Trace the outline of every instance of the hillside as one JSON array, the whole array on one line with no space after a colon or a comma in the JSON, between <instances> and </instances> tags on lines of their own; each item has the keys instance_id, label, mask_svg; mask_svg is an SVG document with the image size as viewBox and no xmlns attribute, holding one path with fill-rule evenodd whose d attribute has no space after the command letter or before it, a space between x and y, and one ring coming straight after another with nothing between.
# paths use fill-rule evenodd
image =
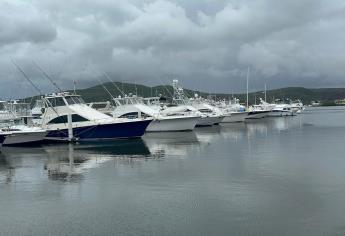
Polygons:
<instances>
[{"instance_id":1,"label":"hillside","mask_svg":"<svg viewBox=\"0 0 345 236\"><path fill-rule=\"evenodd\" d=\"M115 82L115 85L110 82L84 89L76 90L77 94L81 94L86 102L107 101L111 99L111 97L104 87L115 97L121 95L119 90L126 94L136 94L144 97L157 96L161 95L169 98L172 97L173 89L171 85L163 86L157 86L151 87L138 84ZM310 104L311 101L321 101L328 104L332 104L335 99L341 99L345 98L345 88L327 88L311 89L300 87L288 87L286 88L276 89L267 91L267 101L270 102L276 99L282 99L286 98L295 99L301 99L304 104ZM238 97L243 104L246 99L246 94L223 94L211 94L214 97L221 99L221 98ZM264 98L264 91L257 91L249 94L249 103L251 104L255 103L255 98L258 103L260 97ZM193 90L185 89L185 93L191 98L195 92L204 97L208 96L210 94ZM30 100L34 101L35 99Z\"/></svg>"},{"instance_id":2,"label":"hillside","mask_svg":"<svg viewBox=\"0 0 345 236\"><path fill-rule=\"evenodd\" d=\"M267 100L270 101L279 98L301 99L303 103L308 104L313 100L328 101L332 101L336 99L341 99L345 98L345 88L329 88L311 89L300 87L288 87L286 88L276 89L267 91ZM163 86L156 86L152 87L136 84L115 82L116 86L126 94L130 93L145 97L162 95L167 97L171 97L173 90L171 85ZM106 101L111 99L110 95L104 90L103 85L115 97L120 95L120 91L111 83L105 83L101 85L94 86L86 89L77 90L78 94L82 95L87 102L96 101ZM239 98L243 103L246 99L246 94L236 94L232 95L228 94L211 94L218 98L228 98L233 96ZM260 97L264 97L264 91L258 91L249 94L249 103L255 103L255 97L258 102ZM196 93L202 96L206 96L210 94L202 92L186 89L185 88L185 93L190 96Z\"/></svg>"}]
</instances>

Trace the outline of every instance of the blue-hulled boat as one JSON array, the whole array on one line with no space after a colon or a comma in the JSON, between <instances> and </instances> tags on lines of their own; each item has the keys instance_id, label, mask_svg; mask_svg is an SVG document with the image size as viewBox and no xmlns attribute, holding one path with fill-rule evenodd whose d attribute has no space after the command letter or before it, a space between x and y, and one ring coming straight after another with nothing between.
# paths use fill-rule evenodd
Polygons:
<instances>
[{"instance_id":1,"label":"blue-hulled boat","mask_svg":"<svg viewBox=\"0 0 345 236\"><path fill-rule=\"evenodd\" d=\"M147 127L152 120L144 119L116 119L100 112L86 105L82 98L78 95L67 93L58 93L43 97L45 104L44 112L42 118L42 127L48 131L46 138L47 140L62 141L86 141L129 138L135 138L143 136Z\"/></svg>"}]
</instances>

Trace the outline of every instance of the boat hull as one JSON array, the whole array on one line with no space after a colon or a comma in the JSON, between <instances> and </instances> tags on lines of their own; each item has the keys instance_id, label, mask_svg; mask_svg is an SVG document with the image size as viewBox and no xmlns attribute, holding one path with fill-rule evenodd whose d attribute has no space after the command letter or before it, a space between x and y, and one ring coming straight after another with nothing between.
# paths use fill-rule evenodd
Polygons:
<instances>
[{"instance_id":1,"label":"boat hull","mask_svg":"<svg viewBox=\"0 0 345 236\"><path fill-rule=\"evenodd\" d=\"M289 116L293 116L293 113L290 111L284 111L275 110L271 111L268 115L270 117L278 117Z\"/></svg>"},{"instance_id":2,"label":"boat hull","mask_svg":"<svg viewBox=\"0 0 345 236\"><path fill-rule=\"evenodd\" d=\"M248 113L248 117L245 119L261 119L267 117L269 112L271 111L253 111Z\"/></svg>"},{"instance_id":3,"label":"boat hull","mask_svg":"<svg viewBox=\"0 0 345 236\"><path fill-rule=\"evenodd\" d=\"M139 121L123 122L115 123L111 123L85 126L73 127L73 139L76 141L89 141L98 140L117 139L136 138L140 137L144 135L146 129L152 120L143 120ZM46 139L53 141L69 141L68 134L68 129L57 129L55 130L49 130Z\"/></svg>"},{"instance_id":4,"label":"boat hull","mask_svg":"<svg viewBox=\"0 0 345 236\"><path fill-rule=\"evenodd\" d=\"M190 131L194 129L199 119L199 117L181 117L177 118L165 118L154 120L150 123L146 131L149 132L160 132L181 131Z\"/></svg>"},{"instance_id":5,"label":"boat hull","mask_svg":"<svg viewBox=\"0 0 345 236\"><path fill-rule=\"evenodd\" d=\"M229 114L231 115L226 115L222 121L221 123L229 123L244 122L245 120L248 116L248 112L235 112L233 113Z\"/></svg>"},{"instance_id":6,"label":"boat hull","mask_svg":"<svg viewBox=\"0 0 345 236\"><path fill-rule=\"evenodd\" d=\"M47 131L31 131L33 132L27 131L17 131L19 132L14 132L6 136L6 137L3 143L3 146L16 146L27 145L38 144L43 142L46 135L47 135Z\"/></svg>"},{"instance_id":7,"label":"boat hull","mask_svg":"<svg viewBox=\"0 0 345 236\"><path fill-rule=\"evenodd\" d=\"M207 126L211 126L217 124L218 124L222 121L224 117L210 116L206 117L203 117L199 118L199 119L196 125L198 127Z\"/></svg>"}]
</instances>

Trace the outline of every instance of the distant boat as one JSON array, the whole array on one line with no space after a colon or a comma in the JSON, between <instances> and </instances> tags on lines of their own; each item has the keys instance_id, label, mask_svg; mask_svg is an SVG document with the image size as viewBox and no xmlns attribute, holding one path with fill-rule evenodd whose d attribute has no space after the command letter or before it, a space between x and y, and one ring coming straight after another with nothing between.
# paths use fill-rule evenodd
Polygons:
<instances>
[{"instance_id":1,"label":"distant boat","mask_svg":"<svg viewBox=\"0 0 345 236\"><path fill-rule=\"evenodd\" d=\"M321 102L319 101L311 101L311 106L313 107L317 107L321 105Z\"/></svg>"},{"instance_id":2,"label":"distant boat","mask_svg":"<svg viewBox=\"0 0 345 236\"><path fill-rule=\"evenodd\" d=\"M35 143L42 143L47 133L48 132L40 127L34 126L33 121L32 123L33 118L31 114L30 105L29 103L24 103L16 101L11 101L7 102L3 101L1 103L0 130L6 134L6 138L2 144L7 146L16 145L14 146L23 145L31 145Z\"/></svg>"},{"instance_id":3,"label":"distant boat","mask_svg":"<svg viewBox=\"0 0 345 236\"><path fill-rule=\"evenodd\" d=\"M221 123L227 123L244 122L245 120L248 116L249 112L247 110L246 112L245 106L244 106L239 103L239 99L234 98L234 99L228 101L228 103L224 101L222 101L220 102L219 107L222 111L224 116L224 118Z\"/></svg>"},{"instance_id":4,"label":"distant boat","mask_svg":"<svg viewBox=\"0 0 345 236\"><path fill-rule=\"evenodd\" d=\"M274 108L275 106L275 104L270 104L266 102L260 98L260 104L256 105L252 105L248 110L249 110L248 117L245 119L261 119L266 117L269 116L269 115Z\"/></svg>"},{"instance_id":5,"label":"distant boat","mask_svg":"<svg viewBox=\"0 0 345 236\"><path fill-rule=\"evenodd\" d=\"M201 116L198 121L196 126L210 126L218 124L222 121L224 117L221 111L216 107L211 105L205 100L196 94L195 94L193 98L188 98L185 94L183 88L178 86L178 80L173 80L173 88L174 92L173 97L173 104L174 104L178 106L187 106L195 108L199 113Z\"/></svg>"},{"instance_id":6,"label":"distant boat","mask_svg":"<svg viewBox=\"0 0 345 236\"><path fill-rule=\"evenodd\" d=\"M200 117L199 115L188 112L182 113L178 112L174 113L170 113L164 112L162 108L158 105L156 105L159 101L159 97L143 98L133 95L131 96L121 97L113 99L115 103L115 108L111 113L113 117L120 118L127 118L131 119L136 118L149 118L153 120L147 128L146 132L153 132L176 131L189 131L193 130L197 123Z\"/></svg>"},{"instance_id":7,"label":"distant boat","mask_svg":"<svg viewBox=\"0 0 345 236\"><path fill-rule=\"evenodd\" d=\"M65 92L43 97L46 107L42 116L42 126L49 131L46 137L47 140L62 141L87 141L124 138L134 138L143 136L146 129L152 120L150 119L116 119L100 112L88 106L79 95L72 94Z\"/></svg>"}]
</instances>

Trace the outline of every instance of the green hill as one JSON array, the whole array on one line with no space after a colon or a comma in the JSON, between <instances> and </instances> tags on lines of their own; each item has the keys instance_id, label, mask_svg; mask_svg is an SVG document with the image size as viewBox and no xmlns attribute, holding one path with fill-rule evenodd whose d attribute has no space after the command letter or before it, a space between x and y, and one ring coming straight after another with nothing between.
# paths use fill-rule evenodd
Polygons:
<instances>
[{"instance_id":1,"label":"green hill","mask_svg":"<svg viewBox=\"0 0 345 236\"><path fill-rule=\"evenodd\" d=\"M136 94L144 97L157 96L161 95L169 98L172 97L173 89L171 85L163 86L157 86L151 87L138 84L116 82L112 83L108 82L103 84L84 89L76 90L77 94L81 94L86 102L106 101L111 100L110 92L115 97L122 95L120 90L125 94ZM311 101L320 101L331 105L335 99L341 99L345 98L345 88L329 88L311 89L300 87L288 87L286 88L276 89L267 91L267 101L270 102L276 99L282 99L286 98L295 99L301 99L304 104L310 104ZM246 94L220 94L212 94L212 96L219 99L233 97L238 97L243 104L246 100ZM264 91L257 91L249 94L249 103L254 104L256 99L257 104L259 101L259 97L264 98ZM185 89L185 93L191 98L196 92L201 96L205 97L211 94L203 92ZM109 93L104 89L106 88L109 92Z\"/></svg>"},{"instance_id":2,"label":"green hill","mask_svg":"<svg viewBox=\"0 0 345 236\"><path fill-rule=\"evenodd\" d=\"M171 97L173 93L173 89L171 85L163 86L157 86L151 87L138 84L125 83L115 82L115 86L111 82L95 86L85 89L77 90L78 94L82 95L86 102L97 101L106 101L111 99L110 95L106 91L104 87L115 97L121 95L120 91L116 88L118 88L126 94L130 94L130 93L145 97L162 95L166 97ZM267 100L272 101L279 98L301 99L306 104L310 104L311 101L316 100L325 102L329 101L333 101L336 99L341 99L345 98L345 88L329 88L311 89L300 87L288 87L286 88L276 89L267 91ZM217 98L228 98L233 96L239 98L243 103L246 99L246 94L213 94L211 95ZM260 97L264 98L264 91L257 91L249 94L249 103L255 103L255 97L258 103ZM185 92L190 97L197 93L202 96L208 96L208 93L186 89Z\"/></svg>"}]
</instances>

